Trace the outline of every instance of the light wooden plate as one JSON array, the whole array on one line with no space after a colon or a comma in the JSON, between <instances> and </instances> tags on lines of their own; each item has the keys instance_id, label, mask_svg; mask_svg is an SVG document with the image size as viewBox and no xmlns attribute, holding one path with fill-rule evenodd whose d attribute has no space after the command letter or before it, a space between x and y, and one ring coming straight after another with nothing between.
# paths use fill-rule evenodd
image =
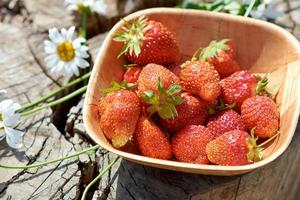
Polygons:
<instances>
[{"instance_id":1,"label":"light wooden plate","mask_svg":"<svg viewBox=\"0 0 300 200\"><path fill-rule=\"evenodd\" d=\"M143 15L151 19L159 21L166 25L172 32L176 33L176 37L179 44L182 55L182 60L189 59L195 51L201 46L205 46L213 39L231 38L238 53L238 61L244 68L256 73L266 73L275 71L272 75L272 79L280 84L280 88L276 101L280 108L281 117L280 120L280 135L264 151L264 160L253 164L242 166L224 166L192 164L155 159L142 156L121 151L112 147L103 134L99 126L99 116L96 104L101 97L100 89L110 86L111 80L120 81L123 73L122 66L125 62L124 58L116 59L122 44L113 41L114 33L121 28L123 24L122 20L114 26L105 40L97 57L89 83L84 106L84 123L88 133L96 142L109 151L121 156L128 160L145 165L172 170L193 173L216 175L233 175L245 173L268 164L279 156L285 151L292 139L297 124L300 108L300 47L298 41L289 33L283 29L275 25L265 22L257 20L225 14L201 11L177 9L173 8L155 8L137 12L130 15L125 19L130 20Z\"/></svg>"}]
</instances>

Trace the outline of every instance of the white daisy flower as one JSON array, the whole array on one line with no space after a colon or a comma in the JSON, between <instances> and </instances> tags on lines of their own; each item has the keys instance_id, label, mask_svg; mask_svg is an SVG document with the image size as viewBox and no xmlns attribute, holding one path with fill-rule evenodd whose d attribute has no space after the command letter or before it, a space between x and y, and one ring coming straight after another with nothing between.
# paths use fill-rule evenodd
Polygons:
<instances>
[{"instance_id":1,"label":"white daisy flower","mask_svg":"<svg viewBox=\"0 0 300 200\"><path fill-rule=\"evenodd\" d=\"M74 39L74 35L75 27L73 26L67 30L63 28L60 32L55 28L49 29L49 36L50 40L44 40L44 48L46 53L49 54L45 59L46 64L51 71L52 72L58 75L63 75L69 77L73 75L79 76L79 68L83 69L89 66L89 63L85 59L89 57L88 52L87 54L88 48L84 43L87 41L81 37Z\"/></svg>"},{"instance_id":2,"label":"white daisy flower","mask_svg":"<svg viewBox=\"0 0 300 200\"><path fill-rule=\"evenodd\" d=\"M79 11L80 12L85 9L89 9L89 11L99 13L97 14L103 15L107 13L107 10L108 6L105 1L106 0L65 0L65 1L67 5L69 10Z\"/></svg>"},{"instance_id":3,"label":"white daisy flower","mask_svg":"<svg viewBox=\"0 0 300 200\"><path fill-rule=\"evenodd\" d=\"M20 114L15 112L20 108L21 108L20 104L16 103L9 99L8 100L4 100L0 102L0 140L6 138L6 141L9 146L13 148L17 149L22 147L22 140L23 132L14 128L17 124L20 118Z\"/></svg>"}]
</instances>

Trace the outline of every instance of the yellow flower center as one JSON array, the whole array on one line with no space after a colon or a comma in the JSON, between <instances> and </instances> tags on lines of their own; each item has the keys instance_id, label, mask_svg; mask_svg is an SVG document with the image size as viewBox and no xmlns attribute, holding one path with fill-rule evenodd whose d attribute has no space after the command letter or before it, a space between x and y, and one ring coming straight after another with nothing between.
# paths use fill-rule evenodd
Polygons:
<instances>
[{"instance_id":1,"label":"yellow flower center","mask_svg":"<svg viewBox=\"0 0 300 200\"><path fill-rule=\"evenodd\" d=\"M57 54L58 54L60 59L63 61L67 62L71 60L75 57L75 51L73 47L72 43L69 43L71 42L65 40L64 42L60 43L57 47Z\"/></svg>"},{"instance_id":2,"label":"yellow flower center","mask_svg":"<svg viewBox=\"0 0 300 200\"><path fill-rule=\"evenodd\" d=\"M3 121L3 116L1 112L0 115L0 121Z\"/></svg>"}]
</instances>

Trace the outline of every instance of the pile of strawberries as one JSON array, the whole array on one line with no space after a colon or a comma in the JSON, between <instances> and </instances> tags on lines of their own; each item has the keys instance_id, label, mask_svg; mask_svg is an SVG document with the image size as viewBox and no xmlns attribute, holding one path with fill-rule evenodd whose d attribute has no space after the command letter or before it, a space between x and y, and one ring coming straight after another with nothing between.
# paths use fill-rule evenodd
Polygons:
<instances>
[{"instance_id":1,"label":"pile of strawberries","mask_svg":"<svg viewBox=\"0 0 300 200\"><path fill-rule=\"evenodd\" d=\"M136 146L141 154L153 158L200 164L235 165L243 165L252 163L260 160L262 147L256 142L276 136L279 128L279 114L277 106L273 99L269 97L265 88L268 82L266 78L257 77L247 70L242 70L236 59L236 55L231 40L225 39L210 42L207 47L199 49L191 59L179 64L181 57L179 48L174 36L162 23L143 17L130 21L126 21L121 31L116 33L115 41L124 43L119 56L125 56L130 63L125 72L121 83L113 82L112 87L104 90L105 95L99 102L100 126L104 134L112 143L113 147L120 148L132 143Z\"/></svg>"}]
</instances>

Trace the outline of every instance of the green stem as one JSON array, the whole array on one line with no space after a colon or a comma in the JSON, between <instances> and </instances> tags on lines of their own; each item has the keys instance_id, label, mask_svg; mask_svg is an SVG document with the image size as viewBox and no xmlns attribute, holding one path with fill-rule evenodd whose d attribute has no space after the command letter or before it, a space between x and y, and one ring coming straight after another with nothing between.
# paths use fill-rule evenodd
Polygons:
<instances>
[{"instance_id":1,"label":"green stem","mask_svg":"<svg viewBox=\"0 0 300 200\"><path fill-rule=\"evenodd\" d=\"M119 156L117 157L107 166L106 167L106 168L101 171L97 177L92 180L93 181L89 183L85 189L82 196L81 200L85 200L86 198L86 196L89 190L96 182L100 180L103 175L120 159L120 156Z\"/></svg>"},{"instance_id":2,"label":"green stem","mask_svg":"<svg viewBox=\"0 0 300 200\"><path fill-rule=\"evenodd\" d=\"M57 89L49 93L49 94L39 98L31 102L24 105L19 109L18 108L17 112L21 112L27 109L39 104L39 103L43 102L48 99L52 97L61 92L67 88L68 88L80 82L89 78L91 73L92 72L88 72L88 73L68 83L64 86Z\"/></svg>"},{"instance_id":3,"label":"green stem","mask_svg":"<svg viewBox=\"0 0 300 200\"><path fill-rule=\"evenodd\" d=\"M57 162L69 159L75 157L77 157L82 154L85 154L93 150L99 149L100 145L96 145L91 147L78 152L68 156L66 156L56 159L49 161L44 162L36 164L22 166L8 165L0 164L0 168L15 169L29 169L43 166Z\"/></svg>"},{"instance_id":4,"label":"green stem","mask_svg":"<svg viewBox=\"0 0 300 200\"><path fill-rule=\"evenodd\" d=\"M246 11L244 15L244 17L248 17L248 16L253 8L255 4L256 0L252 0L249 5L249 6Z\"/></svg>"},{"instance_id":5,"label":"green stem","mask_svg":"<svg viewBox=\"0 0 300 200\"><path fill-rule=\"evenodd\" d=\"M83 86L82 88L78 89L75 91L61 98L46 104L40 106L28 111L23 112L19 113L22 115L20 116L26 116L34 113L46 108L54 106L62 103L80 94L85 92L87 88L87 86Z\"/></svg>"},{"instance_id":6,"label":"green stem","mask_svg":"<svg viewBox=\"0 0 300 200\"><path fill-rule=\"evenodd\" d=\"M87 9L83 9L82 16L82 25L81 29L80 34L83 38L86 38L87 36L87 23L88 11Z\"/></svg>"}]
</instances>

